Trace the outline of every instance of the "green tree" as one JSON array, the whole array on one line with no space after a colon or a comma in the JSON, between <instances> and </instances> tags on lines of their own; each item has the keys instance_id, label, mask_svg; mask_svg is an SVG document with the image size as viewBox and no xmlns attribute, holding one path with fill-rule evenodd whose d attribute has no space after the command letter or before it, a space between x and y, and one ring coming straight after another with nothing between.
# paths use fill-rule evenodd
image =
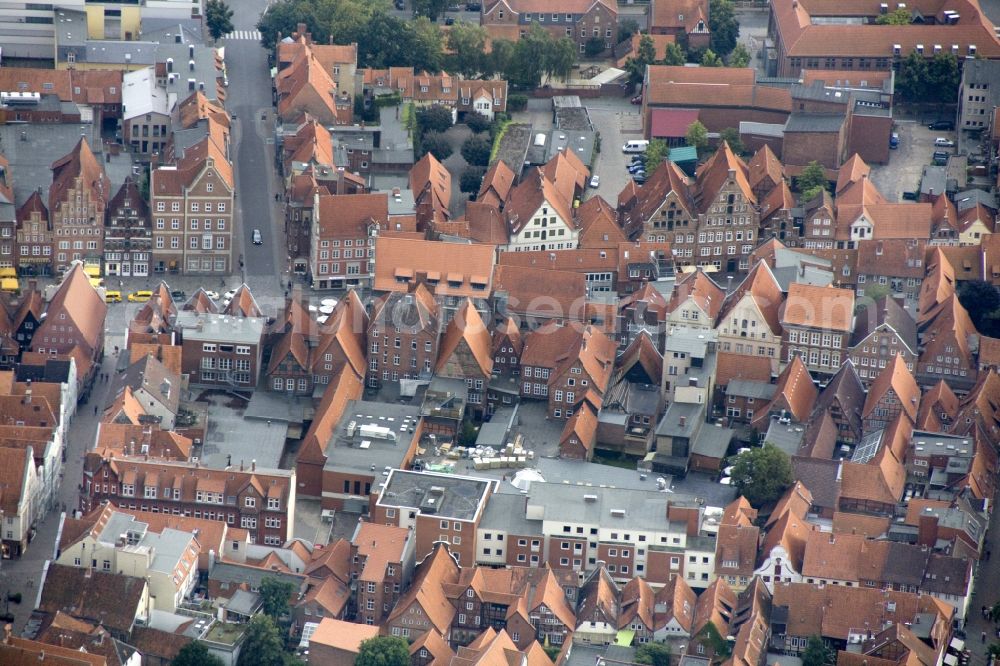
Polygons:
<instances>
[{"instance_id":1,"label":"green tree","mask_svg":"<svg viewBox=\"0 0 1000 666\"><path fill-rule=\"evenodd\" d=\"M742 68L749 66L751 60L751 56L746 46L741 43L738 43L728 57L728 66Z\"/></svg>"},{"instance_id":2,"label":"green tree","mask_svg":"<svg viewBox=\"0 0 1000 666\"><path fill-rule=\"evenodd\" d=\"M288 663L287 658L292 656L285 653L278 627L270 617L264 614L257 614L251 620L247 627L243 643L239 655L238 666L274 666Z\"/></svg>"},{"instance_id":3,"label":"green tree","mask_svg":"<svg viewBox=\"0 0 1000 666\"><path fill-rule=\"evenodd\" d=\"M279 33L286 36L297 30L298 23L305 23L317 43L327 43L333 36L336 43L345 44L355 42L359 43L359 63L365 63L370 54L368 47L362 40L369 23L376 14L386 14L391 6L388 0L281 0L271 5L257 24L262 35L261 42L266 48L274 48Z\"/></svg>"},{"instance_id":4,"label":"green tree","mask_svg":"<svg viewBox=\"0 0 1000 666\"><path fill-rule=\"evenodd\" d=\"M218 657L210 653L204 643L195 640L190 642L180 649L171 663L172 666L223 666L223 661Z\"/></svg>"},{"instance_id":5,"label":"green tree","mask_svg":"<svg viewBox=\"0 0 1000 666\"><path fill-rule=\"evenodd\" d=\"M821 185L816 185L804 190L800 194L800 200L803 204L807 202L811 201L824 191L825 187Z\"/></svg>"},{"instance_id":6,"label":"green tree","mask_svg":"<svg viewBox=\"0 0 1000 666\"><path fill-rule=\"evenodd\" d=\"M896 78L896 92L907 102L920 102L926 97L928 88L929 70L928 64L925 58L914 50L900 63L899 73Z\"/></svg>"},{"instance_id":7,"label":"green tree","mask_svg":"<svg viewBox=\"0 0 1000 666\"><path fill-rule=\"evenodd\" d=\"M909 10L904 8L900 8L886 14L879 15L876 19L875 23L879 25L909 25L912 21L912 16Z\"/></svg>"},{"instance_id":8,"label":"green tree","mask_svg":"<svg viewBox=\"0 0 1000 666\"><path fill-rule=\"evenodd\" d=\"M464 116L464 122L470 129L474 133L478 134L486 131L490 129L492 124L488 118L479 113L469 112Z\"/></svg>"},{"instance_id":9,"label":"green tree","mask_svg":"<svg viewBox=\"0 0 1000 666\"><path fill-rule=\"evenodd\" d=\"M634 84L641 83L644 79L647 65L654 63L656 58L655 45L652 39L649 35L641 35L637 51L636 56L628 58L625 65L626 70L629 72L629 80Z\"/></svg>"},{"instance_id":10,"label":"green tree","mask_svg":"<svg viewBox=\"0 0 1000 666\"><path fill-rule=\"evenodd\" d=\"M436 21L438 17L444 14L448 5L448 0L412 0L412 4L414 15L426 17L432 21Z\"/></svg>"},{"instance_id":11,"label":"green tree","mask_svg":"<svg viewBox=\"0 0 1000 666\"><path fill-rule=\"evenodd\" d=\"M836 653L828 647L821 637L816 635L813 635L808 638L806 648L802 656L802 662L803 666L828 666L836 662Z\"/></svg>"},{"instance_id":12,"label":"green tree","mask_svg":"<svg viewBox=\"0 0 1000 666\"><path fill-rule=\"evenodd\" d=\"M1000 643L994 642L988 645L986 657L991 658L993 663L1000 659ZM988 658L988 663L990 661Z\"/></svg>"},{"instance_id":13,"label":"green tree","mask_svg":"<svg viewBox=\"0 0 1000 666\"><path fill-rule=\"evenodd\" d=\"M478 167L469 167L464 170L460 178L460 190L461 192L474 194L478 192L482 182L483 177L485 173L485 169Z\"/></svg>"},{"instance_id":14,"label":"green tree","mask_svg":"<svg viewBox=\"0 0 1000 666\"><path fill-rule=\"evenodd\" d=\"M489 159L492 146L490 141L484 136L478 136L474 135L465 140L462 145L460 151L463 157L470 166L488 166Z\"/></svg>"},{"instance_id":15,"label":"green tree","mask_svg":"<svg viewBox=\"0 0 1000 666\"><path fill-rule=\"evenodd\" d=\"M449 57L449 69L458 72L464 76L470 78L483 72L485 65L485 56L487 37L486 30L482 26L463 21L455 23L448 32L447 41L448 49L453 53Z\"/></svg>"},{"instance_id":16,"label":"green tree","mask_svg":"<svg viewBox=\"0 0 1000 666\"><path fill-rule=\"evenodd\" d=\"M409 61L416 70L426 70L430 72L435 72L441 69L443 58L443 33L438 26L423 16L407 23L408 29L408 39L410 50Z\"/></svg>"},{"instance_id":17,"label":"green tree","mask_svg":"<svg viewBox=\"0 0 1000 666\"><path fill-rule=\"evenodd\" d=\"M535 88L540 86L552 40L551 35L537 24L532 24L527 34L514 44L513 57L505 73L509 81L527 88Z\"/></svg>"},{"instance_id":18,"label":"green tree","mask_svg":"<svg viewBox=\"0 0 1000 666\"><path fill-rule=\"evenodd\" d=\"M730 127L720 131L720 140L725 141L733 152L739 155L743 154L745 151L745 147L743 143L738 130L734 128Z\"/></svg>"},{"instance_id":19,"label":"green tree","mask_svg":"<svg viewBox=\"0 0 1000 666\"><path fill-rule=\"evenodd\" d=\"M683 66L687 61L687 56L682 46L676 43L671 43L666 46L665 56L661 64L673 66Z\"/></svg>"},{"instance_id":20,"label":"green tree","mask_svg":"<svg viewBox=\"0 0 1000 666\"><path fill-rule=\"evenodd\" d=\"M222 0L208 0L205 4L205 19L211 36L213 40L218 40L224 35L233 31L232 16L233 18L233 10Z\"/></svg>"},{"instance_id":21,"label":"green tree","mask_svg":"<svg viewBox=\"0 0 1000 666\"><path fill-rule=\"evenodd\" d=\"M670 666L671 662L671 652L668 645L661 643L650 642L641 644L636 648L634 661L638 664L645 664L651 666Z\"/></svg>"},{"instance_id":22,"label":"green tree","mask_svg":"<svg viewBox=\"0 0 1000 666\"><path fill-rule=\"evenodd\" d=\"M289 601L295 589L292 583L272 577L265 577L262 581L259 589L259 593L262 601L262 611L276 621L288 611Z\"/></svg>"},{"instance_id":23,"label":"green tree","mask_svg":"<svg viewBox=\"0 0 1000 666\"><path fill-rule=\"evenodd\" d=\"M732 648L730 644L722 635L712 621L709 621L697 636L700 640L709 645L711 649L719 659L720 661L724 661L731 654Z\"/></svg>"},{"instance_id":24,"label":"green tree","mask_svg":"<svg viewBox=\"0 0 1000 666\"><path fill-rule=\"evenodd\" d=\"M665 141L661 139L654 139L650 141L645 152L647 173L652 173L669 157L669 147Z\"/></svg>"},{"instance_id":25,"label":"green tree","mask_svg":"<svg viewBox=\"0 0 1000 666\"><path fill-rule=\"evenodd\" d=\"M731 0L710 0L709 9L709 27L711 32L710 47L715 53L723 57L727 56L735 48L740 29Z\"/></svg>"},{"instance_id":26,"label":"green tree","mask_svg":"<svg viewBox=\"0 0 1000 666\"><path fill-rule=\"evenodd\" d=\"M417 124L422 132L444 132L452 126L452 112L445 107L438 105L433 105L429 107L420 108L417 112Z\"/></svg>"},{"instance_id":27,"label":"green tree","mask_svg":"<svg viewBox=\"0 0 1000 666\"><path fill-rule=\"evenodd\" d=\"M492 42L490 52L484 60L484 75L491 76L498 74L503 74L509 81L513 81L510 73L515 63L516 57L516 47L515 43L509 40L500 39Z\"/></svg>"},{"instance_id":28,"label":"green tree","mask_svg":"<svg viewBox=\"0 0 1000 666\"><path fill-rule=\"evenodd\" d=\"M685 138L688 145L696 148L699 154L707 147L708 143L707 129L701 122L697 120L690 124L686 131Z\"/></svg>"},{"instance_id":29,"label":"green tree","mask_svg":"<svg viewBox=\"0 0 1000 666\"><path fill-rule=\"evenodd\" d=\"M943 103L955 103L960 83L961 75L957 57L954 53L939 52L935 54L927 66L928 72L928 79L926 89L926 95L931 99L927 101L935 101Z\"/></svg>"},{"instance_id":30,"label":"green tree","mask_svg":"<svg viewBox=\"0 0 1000 666\"><path fill-rule=\"evenodd\" d=\"M705 67L722 67L723 62L720 56L716 54L713 50L709 48L704 51L702 55L700 64Z\"/></svg>"},{"instance_id":31,"label":"green tree","mask_svg":"<svg viewBox=\"0 0 1000 666\"><path fill-rule=\"evenodd\" d=\"M761 447L754 447L747 451L736 456L733 461L732 482L740 494L745 497L750 504L757 508L774 502L793 484L794 478L788 455L772 444L766 443Z\"/></svg>"},{"instance_id":32,"label":"green tree","mask_svg":"<svg viewBox=\"0 0 1000 666\"><path fill-rule=\"evenodd\" d=\"M427 132L421 139L422 154L431 153L440 161L444 161L453 154L453 150L449 142L442 134L435 132Z\"/></svg>"},{"instance_id":33,"label":"green tree","mask_svg":"<svg viewBox=\"0 0 1000 666\"><path fill-rule=\"evenodd\" d=\"M967 311L973 323L980 332L984 333L984 329L990 324L988 320L1000 307L1000 292L989 282L978 280L970 280L959 283L958 295L959 301Z\"/></svg>"},{"instance_id":34,"label":"green tree","mask_svg":"<svg viewBox=\"0 0 1000 666\"><path fill-rule=\"evenodd\" d=\"M409 650L407 641L401 638L392 636L380 636L365 640L361 643L358 655L354 662L355 666L409 666Z\"/></svg>"},{"instance_id":35,"label":"green tree","mask_svg":"<svg viewBox=\"0 0 1000 666\"><path fill-rule=\"evenodd\" d=\"M598 36L594 36L587 40L584 45L584 55L588 58L594 58L602 54L606 49L604 39Z\"/></svg>"},{"instance_id":36,"label":"green tree","mask_svg":"<svg viewBox=\"0 0 1000 666\"><path fill-rule=\"evenodd\" d=\"M632 19L627 19L620 22L619 24L617 36L617 43L620 43L632 37L632 35L639 31L638 22Z\"/></svg>"},{"instance_id":37,"label":"green tree","mask_svg":"<svg viewBox=\"0 0 1000 666\"><path fill-rule=\"evenodd\" d=\"M796 185L800 192L804 193L810 189L816 187L826 187L827 181L824 168L818 161L812 160L796 179Z\"/></svg>"},{"instance_id":38,"label":"green tree","mask_svg":"<svg viewBox=\"0 0 1000 666\"><path fill-rule=\"evenodd\" d=\"M544 69L549 78L556 77L565 81L568 77L576 60L576 49L571 39L564 37L557 40L552 40L546 49Z\"/></svg>"},{"instance_id":39,"label":"green tree","mask_svg":"<svg viewBox=\"0 0 1000 666\"><path fill-rule=\"evenodd\" d=\"M507 103L507 108L509 112L523 111L527 108L528 96L517 92L508 96Z\"/></svg>"},{"instance_id":40,"label":"green tree","mask_svg":"<svg viewBox=\"0 0 1000 666\"><path fill-rule=\"evenodd\" d=\"M864 289L864 295L873 300L877 300L891 293L891 287L888 285L884 285L874 282L866 285Z\"/></svg>"}]
</instances>

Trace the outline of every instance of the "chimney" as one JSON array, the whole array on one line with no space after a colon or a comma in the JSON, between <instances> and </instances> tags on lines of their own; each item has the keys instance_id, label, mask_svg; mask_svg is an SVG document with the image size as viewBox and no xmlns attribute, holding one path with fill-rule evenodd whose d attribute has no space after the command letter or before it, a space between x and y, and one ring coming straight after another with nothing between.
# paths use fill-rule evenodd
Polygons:
<instances>
[{"instance_id":1,"label":"chimney","mask_svg":"<svg viewBox=\"0 0 1000 666\"><path fill-rule=\"evenodd\" d=\"M254 459L252 459L251 464L251 471L254 472L255 472L256 468L256 460Z\"/></svg>"},{"instance_id":2,"label":"chimney","mask_svg":"<svg viewBox=\"0 0 1000 666\"><path fill-rule=\"evenodd\" d=\"M168 58L166 62L167 70L169 72L173 72L173 65L174 63L173 58Z\"/></svg>"},{"instance_id":3,"label":"chimney","mask_svg":"<svg viewBox=\"0 0 1000 666\"><path fill-rule=\"evenodd\" d=\"M681 427L685 427L686 425L686 416L680 416L679 419L679 426Z\"/></svg>"},{"instance_id":4,"label":"chimney","mask_svg":"<svg viewBox=\"0 0 1000 666\"><path fill-rule=\"evenodd\" d=\"M194 56L195 47L193 44L189 45L189 58L193 58Z\"/></svg>"},{"instance_id":5,"label":"chimney","mask_svg":"<svg viewBox=\"0 0 1000 666\"><path fill-rule=\"evenodd\" d=\"M24 404L29 405L27 404L31 404L32 394L32 390L28 388L25 392L24 397Z\"/></svg>"},{"instance_id":6,"label":"chimney","mask_svg":"<svg viewBox=\"0 0 1000 666\"><path fill-rule=\"evenodd\" d=\"M189 71L195 71L195 61L193 60L189 60Z\"/></svg>"}]
</instances>

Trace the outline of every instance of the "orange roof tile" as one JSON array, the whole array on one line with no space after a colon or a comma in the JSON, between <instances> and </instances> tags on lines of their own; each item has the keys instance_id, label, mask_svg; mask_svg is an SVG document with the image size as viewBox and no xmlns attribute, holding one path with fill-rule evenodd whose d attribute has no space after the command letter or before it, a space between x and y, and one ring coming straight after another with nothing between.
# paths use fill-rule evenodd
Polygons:
<instances>
[{"instance_id":1,"label":"orange roof tile","mask_svg":"<svg viewBox=\"0 0 1000 666\"><path fill-rule=\"evenodd\" d=\"M782 311L782 325L803 326L846 333L852 330L854 307L854 292L850 290L810 285L803 283L792 283L789 287L787 298Z\"/></svg>"},{"instance_id":2,"label":"orange roof tile","mask_svg":"<svg viewBox=\"0 0 1000 666\"><path fill-rule=\"evenodd\" d=\"M868 418L881 403L882 398L891 390L894 394L894 401L898 400L903 410L912 421L916 421L920 399L920 389L913 375L909 370L901 354L894 355L888 365L879 372L868 391L862 413L863 418Z\"/></svg>"}]
</instances>

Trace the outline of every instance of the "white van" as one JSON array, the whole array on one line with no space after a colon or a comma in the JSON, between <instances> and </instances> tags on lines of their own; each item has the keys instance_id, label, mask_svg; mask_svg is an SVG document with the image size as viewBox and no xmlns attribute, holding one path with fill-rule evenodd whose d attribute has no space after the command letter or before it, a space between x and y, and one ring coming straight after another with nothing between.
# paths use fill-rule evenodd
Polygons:
<instances>
[{"instance_id":1,"label":"white van","mask_svg":"<svg viewBox=\"0 0 1000 666\"><path fill-rule=\"evenodd\" d=\"M645 152L649 144L649 140L629 140L623 147L623 153L641 153Z\"/></svg>"}]
</instances>

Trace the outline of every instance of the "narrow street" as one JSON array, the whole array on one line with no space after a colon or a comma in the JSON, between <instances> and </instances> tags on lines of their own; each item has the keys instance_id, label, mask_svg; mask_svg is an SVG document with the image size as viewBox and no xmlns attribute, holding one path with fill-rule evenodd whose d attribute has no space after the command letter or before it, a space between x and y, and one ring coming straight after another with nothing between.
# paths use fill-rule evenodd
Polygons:
<instances>
[{"instance_id":1,"label":"narrow street","mask_svg":"<svg viewBox=\"0 0 1000 666\"><path fill-rule=\"evenodd\" d=\"M57 534L61 520L61 510L53 509L37 527L37 532L25 555L15 560L4 560L0 565L0 599L7 600L7 595L19 592L23 595L21 604L9 603L9 610L15 615L14 634L21 632L35 605L45 563L54 557L57 544ZM58 502L64 504L68 513L78 506L79 486L82 482L83 456L91 449L95 439L99 416L94 414L94 405L105 405L112 380L95 383L90 400L79 405L66 435L66 458L63 481L58 493ZM116 358L111 351L107 351L100 372L106 372L113 377ZM113 343L109 341L106 345L108 350L114 350Z\"/></svg>"},{"instance_id":2,"label":"narrow street","mask_svg":"<svg viewBox=\"0 0 1000 666\"><path fill-rule=\"evenodd\" d=\"M982 617L981 610L983 606L991 607L1000 600L1000 533L1000 513L994 507L984 547L986 551L998 550L998 559L995 563L992 559L979 561L976 574L975 589L971 600L965 629L966 633L966 647L970 652L970 666L984 666L989 663L986 653L988 646L993 643L1000 643L1000 639L997 635L998 625ZM983 642L983 632L987 634Z\"/></svg>"}]
</instances>

